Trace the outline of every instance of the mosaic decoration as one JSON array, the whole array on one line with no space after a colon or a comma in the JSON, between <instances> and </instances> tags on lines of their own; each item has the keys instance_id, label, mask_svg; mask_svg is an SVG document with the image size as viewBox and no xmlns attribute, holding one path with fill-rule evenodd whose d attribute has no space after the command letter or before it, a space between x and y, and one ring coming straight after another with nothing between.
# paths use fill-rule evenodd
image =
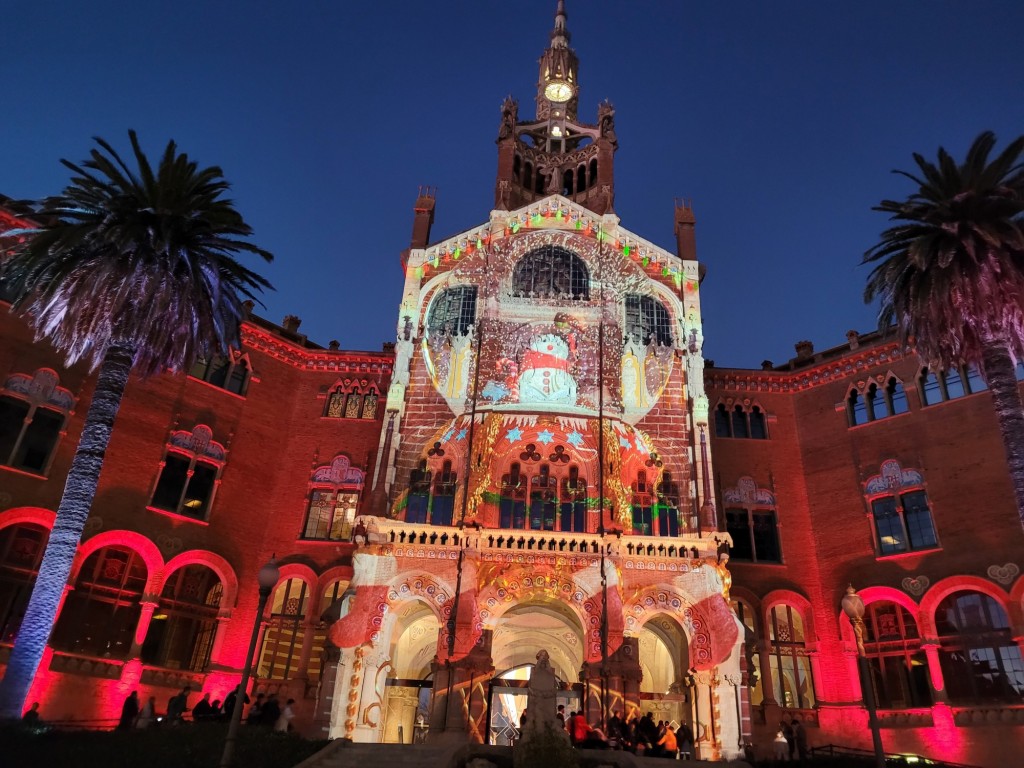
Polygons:
<instances>
[{"instance_id":1,"label":"mosaic decoration","mask_svg":"<svg viewBox=\"0 0 1024 768\"><path fill-rule=\"evenodd\" d=\"M987 575L995 581L1005 586L1009 586L1016 579L1020 572L1020 568L1014 563L1007 563L1004 565L992 565L987 570Z\"/></svg>"},{"instance_id":2,"label":"mosaic decoration","mask_svg":"<svg viewBox=\"0 0 1024 768\"><path fill-rule=\"evenodd\" d=\"M907 577L903 579L901 583L904 590L916 597L921 596L927 589L930 584L930 579L922 575L914 577Z\"/></svg>"}]
</instances>

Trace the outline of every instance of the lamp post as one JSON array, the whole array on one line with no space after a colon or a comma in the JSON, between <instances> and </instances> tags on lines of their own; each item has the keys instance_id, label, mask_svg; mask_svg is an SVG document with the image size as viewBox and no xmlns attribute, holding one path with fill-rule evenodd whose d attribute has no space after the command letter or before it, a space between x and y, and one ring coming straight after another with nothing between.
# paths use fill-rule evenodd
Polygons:
<instances>
[{"instance_id":1,"label":"lamp post","mask_svg":"<svg viewBox=\"0 0 1024 768\"><path fill-rule=\"evenodd\" d=\"M280 576L280 572L273 556L259 571L257 578L259 589L259 600L247 654L245 658L238 690L230 717L230 722L220 763L220 768L230 768L233 757L234 748L241 719L253 658L266 603Z\"/></svg>"},{"instance_id":2,"label":"lamp post","mask_svg":"<svg viewBox=\"0 0 1024 768\"><path fill-rule=\"evenodd\" d=\"M872 736L876 768L885 768L886 762L880 733L873 685L864 643L865 624L863 618L865 607L863 601L850 584L842 600L842 608L852 624L856 639L858 655L858 669L864 702L867 709Z\"/></svg>"}]
</instances>

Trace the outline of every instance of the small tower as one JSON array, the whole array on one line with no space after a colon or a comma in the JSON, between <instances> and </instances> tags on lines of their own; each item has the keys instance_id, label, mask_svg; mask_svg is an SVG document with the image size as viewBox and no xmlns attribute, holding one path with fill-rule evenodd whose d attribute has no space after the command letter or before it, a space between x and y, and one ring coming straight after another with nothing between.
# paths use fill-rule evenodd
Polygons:
<instances>
[{"instance_id":1,"label":"small tower","mask_svg":"<svg viewBox=\"0 0 1024 768\"><path fill-rule=\"evenodd\" d=\"M571 47L564 0L559 0L549 44L540 59L536 99L536 116L532 122L519 123L518 103L509 96L502 105L502 120L498 137L498 171L495 192L495 208L501 210L514 209L552 194L560 194L577 202L598 214L612 212L614 195L613 156L617 146L614 125L614 108L607 101L598 106L597 125L578 122L579 82L579 59Z\"/></svg>"}]
</instances>

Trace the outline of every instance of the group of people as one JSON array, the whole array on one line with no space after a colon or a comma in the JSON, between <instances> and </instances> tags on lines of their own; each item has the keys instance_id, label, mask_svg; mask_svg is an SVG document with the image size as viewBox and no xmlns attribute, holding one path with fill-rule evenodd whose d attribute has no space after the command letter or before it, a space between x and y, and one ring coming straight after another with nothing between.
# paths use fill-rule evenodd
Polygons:
<instances>
[{"instance_id":1,"label":"group of people","mask_svg":"<svg viewBox=\"0 0 1024 768\"><path fill-rule=\"evenodd\" d=\"M590 725L582 712L572 712L566 717L564 705L558 705L557 718L565 727L574 746L585 749L621 749L651 757L679 758L688 760L693 756L694 734L689 725L683 723L676 727L665 721L655 722L651 711L639 718L635 713L627 720L622 718L621 710L614 710L604 729Z\"/></svg>"},{"instance_id":2,"label":"group of people","mask_svg":"<svg viewBox=\"0 0 1024 768\"><path fill-rule=\"evenodd\" d=\"M798 757L801 762L806 760L809 754L807 730L798 717L794 716L791 721L782 720L779 724L779 728L774 741L774 758L779 761L787 760L792 761Z\"/></svg>"},{"instance_id":3,"label":"group of people","mask_svg":"<svg viewBox=\"0 0 1024 768\"><path fill-rule=\"evenodd\" d=\"M166 721L172 725L180 725L189 709L188 702L191 687L186 685L179 693L169 699L165 716L160 716L157 711L156 697L151 696L144 706L140 707L137 691L132 691L123 703L118 729L144 729ZM293 709L294 699L288 699L283 709L274 693L267 696L259 692L245 719L248 724L268 726L279 732L292 731ZM239 696L237 687L229 693L222 706L221 700L212 700L209 691L191 708L192 722L210 722L230 719ZM250 702L248 695L242 693L243 705Z\"/></svg>"}]
</instances>

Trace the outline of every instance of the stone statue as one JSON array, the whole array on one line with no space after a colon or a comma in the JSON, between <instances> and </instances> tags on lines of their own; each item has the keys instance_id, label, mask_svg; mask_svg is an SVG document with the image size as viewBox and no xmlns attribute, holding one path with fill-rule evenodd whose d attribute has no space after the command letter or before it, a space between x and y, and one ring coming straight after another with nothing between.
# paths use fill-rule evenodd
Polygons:
<instances>
[{"instance_id":1,"label":"stone statue","mask_svg":"<svg viewBox=\"0 0 1024 768\"><path fill-rule=\"evenodd\" d=\"M560 729L560 725L556 720L556 693L557 685L554 671L550 664L549 655L546 650L542 649L536 655L537 662L532 671L529 682L527 708L527 719L522 738L526 739L544 727L543 723L550 723L556 731Z\"/></svg>"}]
</instances>

